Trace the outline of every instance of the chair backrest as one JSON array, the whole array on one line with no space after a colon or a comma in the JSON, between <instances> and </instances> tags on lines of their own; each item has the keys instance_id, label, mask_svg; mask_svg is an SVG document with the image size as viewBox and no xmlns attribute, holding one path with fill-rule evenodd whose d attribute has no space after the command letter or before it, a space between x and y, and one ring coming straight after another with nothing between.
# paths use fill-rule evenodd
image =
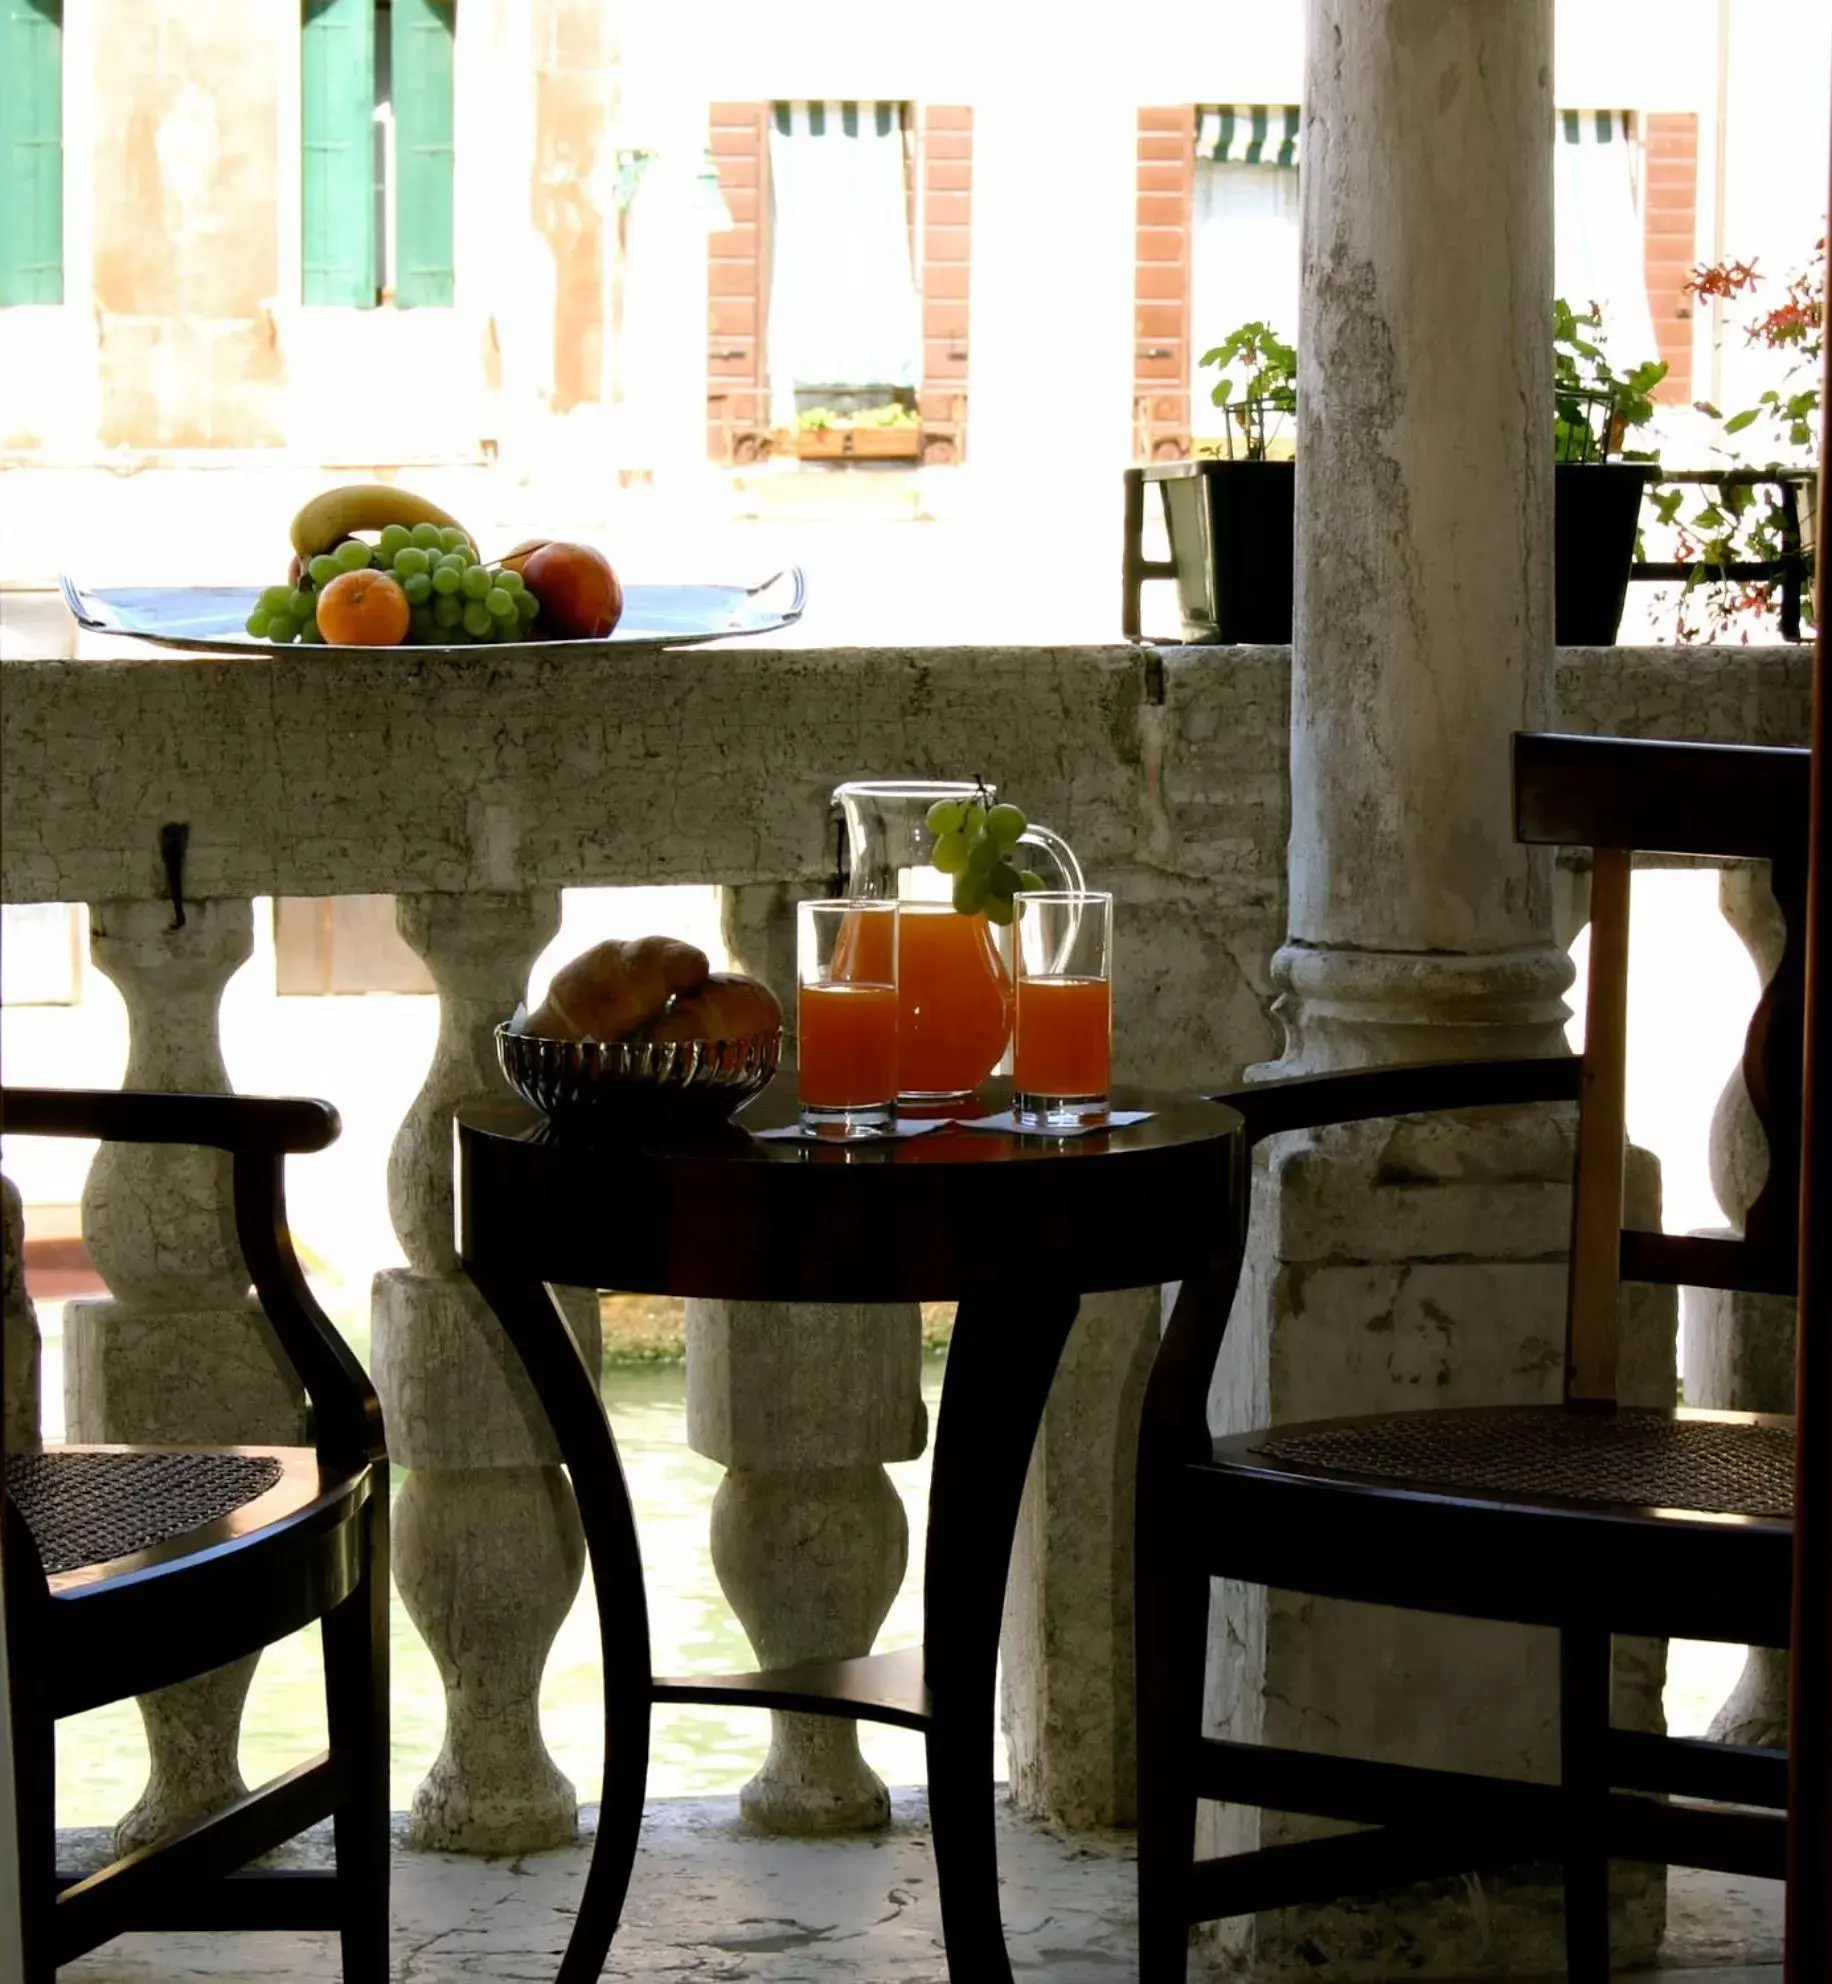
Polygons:
<instances>
[{"instance_id":1,"label":"chair backrest","mask_svg":"<svg viewBox=\"0 0 1832 1984\"><path fill-rule=\"evenodd\" d=\"M1521 842L1592 849L1591 949L1573 1222L1566 1395L1573 1403L1607 1405L1616 1399L1620 1283L1624 1280L1791 1295L1797 1283L1804 997L1804 930L1810 755L1806 750L1525 734L1514 745L1515 828ZM1759 1001L1746 1037L1742 1074L1767 1143L1770 1169L1736 1239L1675 1235L1623 1228L1628 941L1632 859L1635 853L1768 861L1787 939L1781 960Z\"/></svg>"}]
</instances>

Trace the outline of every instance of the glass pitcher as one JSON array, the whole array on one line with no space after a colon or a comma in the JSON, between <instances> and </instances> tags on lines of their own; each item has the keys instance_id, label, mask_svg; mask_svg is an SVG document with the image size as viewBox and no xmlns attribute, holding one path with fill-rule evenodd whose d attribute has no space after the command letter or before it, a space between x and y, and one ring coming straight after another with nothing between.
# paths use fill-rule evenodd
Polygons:
<instances>
[{"instance_id":1,"label":"glass pitcher","mask_svg":"<svg viewBox=\"0 0 1832 1984\"><path fill-rule=\"evenodd\" d=\"M957 1101L974 1091L999 1062L1009 1041L1013 1006L1012 978L997 932L984 915L962 916L951 907L952 881L932 866L933 837L925 816L937 800L982 797L991 805L997 789L965 782L848 781L833 792L848 835L851 895L897 899L904 908L899 937L899 1100L920 1105ZM1019 840L1019 864L1037 874L1047 888L1080 891L1084 886L1080 867L1067 843L1047 828L1032 825Z\"/></svg>"}]
</instances>

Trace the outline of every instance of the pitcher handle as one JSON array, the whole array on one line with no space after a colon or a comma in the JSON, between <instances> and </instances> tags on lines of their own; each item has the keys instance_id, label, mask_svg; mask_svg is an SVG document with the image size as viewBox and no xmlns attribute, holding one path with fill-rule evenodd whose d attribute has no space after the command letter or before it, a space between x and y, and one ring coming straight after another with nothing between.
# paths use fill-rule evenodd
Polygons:
<instances>
[{"instance_id":1,"label":"pitcher handle","mask_svg":"<svg viewBox=\"0 0 1832 1984\"><path fill-rule=\"evenodd\" d=\"M1064 889L1079 894L1085 891L1085 882L1077 859L1066 841L1046 827L1032 823L1019 838L1018 846L1035 845L1044 849L1061 872L1061 881L1051 882L1045 877L1047 886Z\"/></svg>"},{"instance_id":2,"label":"pitcher handle","mask_svg":"<svg viewBox=\"0 0 1832 1984\"><path fill-rule=\"evenodd\" d=\"M1085 881L1077 859L1066 841L1046 827L1032 824L1020 838L1017 846L1031 845L1043 848L1060 871L1060 879L1055 881L1044 875L1046 886L1079 894L1085 892ZM1079 910L1067 919L1062 939L1049 963L1049 971L1059 974L1073 949L1079 925Z\"/></svg>"}]
</instances>

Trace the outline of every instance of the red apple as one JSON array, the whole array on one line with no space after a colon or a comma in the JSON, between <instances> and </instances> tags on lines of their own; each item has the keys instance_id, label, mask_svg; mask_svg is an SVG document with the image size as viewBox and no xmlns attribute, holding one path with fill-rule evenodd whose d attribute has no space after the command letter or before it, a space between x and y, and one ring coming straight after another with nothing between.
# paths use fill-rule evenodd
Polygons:
<instances>
[{"instance_id":1,"label":"red apple","mask_svg":"<svg viewBox=\"0 0 1832 1984\"><path fill-rule=\"evenodd\" d=\"M613 632L624 605L621 586L608 560L595 549L578 543L546 543L529 554L521 568L525 585L539 603L538 630L543 637L601 639Z\"/></svg>"}]
</instances>

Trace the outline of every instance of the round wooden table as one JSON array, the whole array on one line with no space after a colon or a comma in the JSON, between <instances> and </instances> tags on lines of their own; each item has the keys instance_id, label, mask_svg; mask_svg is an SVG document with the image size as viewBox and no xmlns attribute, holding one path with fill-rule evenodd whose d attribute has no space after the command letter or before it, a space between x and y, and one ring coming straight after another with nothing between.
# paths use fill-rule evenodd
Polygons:
<instances>
[{"instance_id":1,"label":"round wooden table","mask_svg":"<svg viewBox=\"0 0 1832 1984\"><path fill-rule=\"evenodd\" d=\"M1057 1364L1083 1294L1176 1282L1217 1291L1231 1287L1241 1244L1245 1149L1240 1119L1229 1109L1191 1097L1120 1090L1114 1108L1151 1110L1149 1120L1123 1129L1046 1143L951 1125L918 1137L846 1148L754 1139L748 1132L794 1121L794 1083L781 1079L733 1122L687 1136L559 1127L516 1100L478 1102L458 1112L456 1201L460 1257L521 1359L569 1467L594 1576L605 1672L606 1763L598 1836L573 1932L558 1974L562 1984L596 1984L626 1896L643 1811L651 1708L656 1702L732 1703L893 1723L926 1735L932 1835L950 1977L1001 1984L1011 1977L1000 1917L992 1771L995 1674L1008 1563L1028 1461ZM652 1674L635 1516L598 1389L546 1284L771 1302L958 1301L934 1441L924 1579L924 1640L921 1649L735 1676L664 1678ZM1005 1084L982 1090L979 1111L1006 1107Z\"/></svg>"}]
</instances>

